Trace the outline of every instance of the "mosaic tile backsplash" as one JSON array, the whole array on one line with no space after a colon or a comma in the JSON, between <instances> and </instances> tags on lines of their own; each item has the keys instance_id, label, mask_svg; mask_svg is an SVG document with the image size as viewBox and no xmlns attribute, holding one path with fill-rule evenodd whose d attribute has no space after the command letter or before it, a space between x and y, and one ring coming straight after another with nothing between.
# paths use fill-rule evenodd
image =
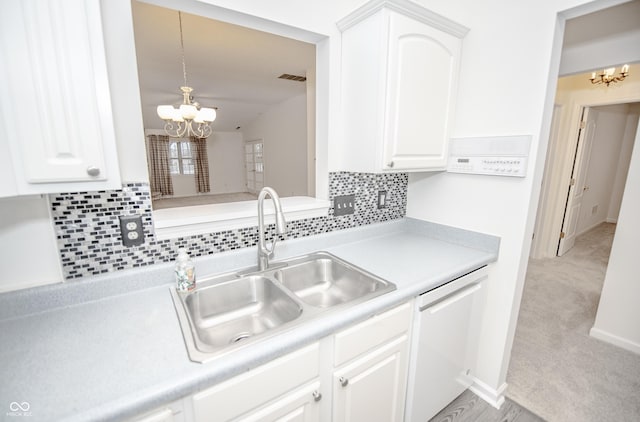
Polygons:
<instances>
[{"instance_id":1,"label":"mosaic tile backsplash","mask_svg":"<svg viewBox=\"0 0 640 422\"><path fill-rule=\"evenodd\" d=\"M148 183L127 184L120 190L55 194L50 195L53 218L64 277L72 279L175 260L178 248L185 247L193 257L224 251L256 246L258 238L257 226L206 234L157 241L154 234L151 201ZM292 239L405 217L406 208L408 177L407 173L378 174L343 172L329 173L329 186L330 200L339 195L355 194L355 214L336 217L331 207L327 216L287 222L287 231L280 239ZM142 216L145 240L141 246L127 247L122 245L119 216L138 214ZM385 208L377 209L378 193L381 189L387 193ZM268 238L274 234L273 225L268 228Z\"/></svg>"}]
</instances>

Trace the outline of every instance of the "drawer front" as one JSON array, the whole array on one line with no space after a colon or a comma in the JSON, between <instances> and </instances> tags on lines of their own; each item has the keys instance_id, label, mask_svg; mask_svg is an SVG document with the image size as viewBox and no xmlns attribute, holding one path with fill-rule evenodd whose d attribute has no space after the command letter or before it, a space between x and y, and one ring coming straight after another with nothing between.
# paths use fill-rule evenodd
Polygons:
<instances>
[{"instance_id":1,"label":"drawer front","mask_svg":"<svg viewBox=\"0 0 640 422\"><path fill-rule=\"evenodd\" d=\"M192 399L195 421L227 421L239 416L278 397L295 388L317 377L319 373L319 345L317 343L280 358L194 395Z\"/></svg>"},{"instance_id":2,"label":"drawer front","mask_svg":"<svg viewBox=\"0 0 640 422\"><path fill-rule=\"evenodd\" d=\"M373 317L361 323L347 329L335 335L334 356L334 365L338 366L384 343L404 333L409 331L411 320L412 310L411 301L384 313Z\"/></svg>"}]
</instances>

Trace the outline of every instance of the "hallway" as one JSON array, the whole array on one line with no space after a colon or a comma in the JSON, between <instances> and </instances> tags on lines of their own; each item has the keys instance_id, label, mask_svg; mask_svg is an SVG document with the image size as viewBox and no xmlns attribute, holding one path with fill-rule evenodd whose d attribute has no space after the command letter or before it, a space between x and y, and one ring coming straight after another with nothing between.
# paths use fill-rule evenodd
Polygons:
<instances>
[{"instance_id":1,"label":"hallway","mask_svg":"<svg viewBox=\"0 0 640 422\"><path fill-rule=\"evenodd\" d=\"M640 421L640 356L590 337L589 332L594 322L616 225L604 223L577 238L575 246L565 256L530 261L523 294L507 380L507 396L550 422L597 421Z\"/></svg>"}]
</instances>

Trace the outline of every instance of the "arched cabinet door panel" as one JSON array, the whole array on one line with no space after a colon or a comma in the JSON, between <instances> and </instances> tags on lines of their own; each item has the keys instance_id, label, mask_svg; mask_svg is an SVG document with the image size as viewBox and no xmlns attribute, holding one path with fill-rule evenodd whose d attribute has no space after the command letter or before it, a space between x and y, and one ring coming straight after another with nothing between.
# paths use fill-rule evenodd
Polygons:
<instances>
[{"instance_id":1,"label":"arched cabinet door panel","mask_svg":"<svg viewBox=\"0 0 640 422\"><path fill-rule=\"evenodd\" d=\"M381 7L374 12L364 13L362 7L338 23L343 33L343 59L342 102L344 121L346 155L356 171L377 172L410 171L437 171L446 169L450 131L453 124L462 40L467 29L441 16L415 5L410 7L403 1L375 2Z\"/></svg>"}]
</instances>

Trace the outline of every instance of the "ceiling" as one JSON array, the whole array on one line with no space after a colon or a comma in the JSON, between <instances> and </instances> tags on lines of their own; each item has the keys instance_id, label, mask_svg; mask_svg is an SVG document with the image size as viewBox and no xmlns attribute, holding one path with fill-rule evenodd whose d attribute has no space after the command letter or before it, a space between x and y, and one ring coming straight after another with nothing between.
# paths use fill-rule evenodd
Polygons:
<instances>
[{"instance_id":1,"label":"ceiling","mask_svg":"<svg viewBox=\"0 0 640 422\"><path fill-rule=\"evenodd\" d=\"M619 36L619 34L638 31L640 27L640 0L634 0L622 4L567 20L565 30L563 44L564 48L570 47L581 44L588 44L600 39Z\"/></svg>"},{"instance_id":2,"label":"ceiling","mask_svg":"<svg viewBox=\"0 0 640 422\"><path fill-rule=\"evenodd\" d=\"M218 107L218 116L213 125L215 131L234 131L247 125L272 106L293 97L306 93L306 83L277 78L283 73L306 76L309 70L315 69L315 45L182 12L183 35L188 85L192 87L194 100L207 107ZM163 122L156 114L156 105L167 104L176 105L182 101L179 87L183 85L183 78L178 11L140 2L132 1L138 70L145 129L162 128Z\"/></svg>"}]
</instances>

